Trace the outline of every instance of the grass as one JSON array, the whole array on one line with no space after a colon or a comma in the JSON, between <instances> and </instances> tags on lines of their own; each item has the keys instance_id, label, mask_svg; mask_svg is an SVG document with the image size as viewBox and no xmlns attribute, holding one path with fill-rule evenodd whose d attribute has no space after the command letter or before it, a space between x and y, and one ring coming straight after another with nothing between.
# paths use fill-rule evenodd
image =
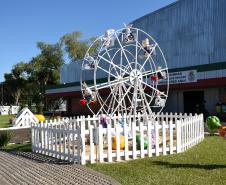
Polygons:
<instances>
[{"instance_id":1,"label":"grass","mask_svg":"<svg viewBox=\"0 0 226 185\"><path fill-rule=\"evenodd\" d=\"M14 115L0 115L0 128L5 128L13 126L10 124L10 119L16 116Z\"/></svg>"},{"instance_id":2,"label":"grass","mask_svg":"<svg viewBox=\"0 0 226 185\"><path fill-rule=\"evenodd\" d=\"M23 144L9 144L5 147L3 149L7 151L15 151L13 150L19 151L30 152L31 150L31 143L25 143Z\"/></svg>"},{"instance_id":3,"label":"grass","mask_svg":"<svg viewBox=\"0 0 226 185\"><path fill-rule=\"evenodd\" d=\"M104 164L86 165L89 167L100 172L113 177L119 182L125 185L146 185L144 184L152 185L165 185L163 184L172 185L213 185L211 184L217 185L226 184L226 139L218 136L211 136L213 137L208 137L202 142L196 146L190 149L183 153L165 156L154 157L150 158L140 159L127 162L116 163L108 164Z\"/></svg>"}]
</instances>

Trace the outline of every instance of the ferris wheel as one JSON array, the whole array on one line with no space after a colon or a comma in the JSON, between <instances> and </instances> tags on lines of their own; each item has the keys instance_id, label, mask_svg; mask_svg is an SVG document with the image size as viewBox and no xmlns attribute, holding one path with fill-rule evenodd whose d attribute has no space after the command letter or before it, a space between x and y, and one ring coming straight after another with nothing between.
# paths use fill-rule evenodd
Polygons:
<instances>
[{"instance_id":1,"label":"ferris wheel","mask_svg":"<svg viewBox=\"0 0 226 185\"><path fill-rule=\"evenodd\" d=\"M148 116L156 115L162 111L168 96L169 82L168 67L164 55L157 42L148 34L142 30L134 27L131 25L125 25L125 27L118 30L110 29L106 31L104 35L97 38L87 51L82 64L81 79L81 90L83 95L83 99L79 101L81 105L86 104L94 115L104 114L110 115L128 113L126 114L134 115L140 112L146 113Z\"/></svg>"}]
</instances>

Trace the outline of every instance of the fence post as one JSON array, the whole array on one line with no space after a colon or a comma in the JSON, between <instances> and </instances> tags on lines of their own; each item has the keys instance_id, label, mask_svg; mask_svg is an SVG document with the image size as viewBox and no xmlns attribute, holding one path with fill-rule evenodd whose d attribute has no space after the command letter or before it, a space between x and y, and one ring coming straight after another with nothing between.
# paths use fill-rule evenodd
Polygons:
<instances>
[{"instance_id":1,"label":"fence post","mask_svg":"<svg viewBox=\"0 0 226 185\"><path fill-rule=\"evenodd\" d=\"M136 123L134 119L132 122L132 147L133 145L132 149L133 147L133 153L132 151L133 155L133 159L136 159L137 158L136 149ZM130 119L131 121L131 118Z\"/></svg>"},{"instance_id":2,"label":"fence post","mask_svg":"<svg viewBox=\"0 0 226 185\"><path fill-rule=\"evenodd\" d=\"M153 144L152 139L153 141L152 134L152 122L148 121L148 126L147 124L148 129L147 127L148 137L148 157L152 157L152 142Z\"/></svg>"},{"instance_id":3,"label":"fence post","mask_svg":"<svg viewBox=\"0 0 226 185\"><path fill-rule=\"evenodd\" d=\"M143 122L140 121L140 118L138 118L139 120L139 122L140 126L139 124L140 128L140 154L141 158L144 158L144 135L143 126Z\"/></svg>"},{"instance_id":4,"label":"fence post","mask_svg":"<svg viewBox=\"0 0 226 185\"><path fill-rule=\"evenodd\" d=\"M120 161L121 160L120 151L120 127L118 123L116 123L116 161Z\"/></svg>"},{"instance_id":5,"label":"fence post","mask_svg":"<svg viewBox=\"0 0 226 185\"><path fill-rule=\"evenodd\" d=\"M94 150L93 135L93 130L94 126L92 125L90 125L89 130L90 135L89 133L90 145L90 163L93 164L94 162L95 154Z\"/></svg>"},{"instance_id":6,"label":"fence post","mask_svg":"<svg viewBox=\"0 0 226 185\"><path fill-rule=\"evenodd\" d=\"M155 150L156 156L159 156L159 123L157 120L155 123Z\"/></svg>"},{"instance_id":7,"label":"fence post","mask_svg":"<svg viewBox=\"0 0 226 185\"><path fill-rule=\"evenodd\" d=\"M107 123L107 137L108 151L108 162L112 162L112 143L111 128L111 124L112 120L110 118L109 123L108 125Z\"/></svg>"},{"instance_id":8,"label":"fence post","mask_svg":"<svg viewBox=\"0 0 226 185\"><path fill-rule=\"evenodd\" d=\"M99 130L98 135L99 133L99 162L102 163L103 161L103 128L101 124L99 124Z\"/></svg>"},{"instance_id":9,"label":"fence post","mask_svg":"<svg viewBox=\"0 0 226 185\"><path fill-rule=\"evenodd\" d=\"M166 125L165 121L162 121L162 145L163 143L162 147L163 155L166 155Z\"/></svg>"},{"instance_id":10,"label":"fence post","mask_svg":"<svg viewBox=\"0 0 226 185\"><path fill-rule=\"evenodd\" d=\"M128 127L126 122L124 125L124 132L125 146L124 150L125 152L124 151L125 159L126 160L130 159L129 158L128 149Z\"/></svg>"},{"instance_id":11,"label":"fence post","mask_svg":"<svg viewBox=\"0 0 226 185\"><path fill-rule=\"evenodd\" d=\"M81 143L80 141L81 149L81 164L84 165L86 164L86 160L85 145L85 129L84 118L85 117L81 116L81 125L80 123L81 131Z\"/></svg>"},{"instance_id":12,"label":"fence post","mask_svg":"<svg viewBox=\"0 0 226 185\"><path fill-rule=\"evenodd\" d=\"M173 122L171 121L170 120L169 125L170 139L170 154L173 154ZM174 123L174 124L176 128L176 123Z\"/></svg>"},{"instance_id":13,"label":"fence post","mask_svg":"<svg viewBox=\"0 0 226 185\"><path fill-rule=\"evenodd\" d=\"M181 151L181 125L182 121L180 120L181 121L176 120L176 129L177 139L176 144L177 142L177 148L176 146L177 150L177 153L180 153Z\"/></svg>"}]
</instances>

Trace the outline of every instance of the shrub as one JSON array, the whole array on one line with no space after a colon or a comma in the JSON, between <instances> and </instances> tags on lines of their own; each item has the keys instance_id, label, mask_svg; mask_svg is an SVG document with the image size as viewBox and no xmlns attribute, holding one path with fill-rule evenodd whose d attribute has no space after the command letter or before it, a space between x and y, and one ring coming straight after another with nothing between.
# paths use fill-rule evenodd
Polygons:
<instances>
[{"instance_id":1,"label":"shrub","mask_svg":"<svg viewBox=\"0 0 226 185\"><path fill-rule=\"evenodd\" d=\"M13 135L12 132L8 131L4 131L0 133L0 148L5 147L3 146L7 146L7 145L10 141Z\"/></svg>"}]
</instances>

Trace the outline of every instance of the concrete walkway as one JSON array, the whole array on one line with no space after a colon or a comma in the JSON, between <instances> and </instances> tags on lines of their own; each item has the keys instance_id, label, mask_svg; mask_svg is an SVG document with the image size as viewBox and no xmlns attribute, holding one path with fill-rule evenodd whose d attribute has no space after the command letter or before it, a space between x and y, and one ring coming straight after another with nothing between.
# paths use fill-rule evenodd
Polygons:
<instances>
[{"instance_id":1,"label":"concrete walkway","mask_svg":"<svg viewBox=\"0 0 226 185\"><path fill-rule=\"evenodd\" d=\"M39 154L34 154L30 152L15 152L7 153L9 152L0 151L0 185L57 185L55 184L64 185L99 185L115 185L120 184L110 177L101 174L85 167L80 165L75 164L71 164L67 162L58 160L53 158L44 156Z\"/></svg>"}]
</instances>

